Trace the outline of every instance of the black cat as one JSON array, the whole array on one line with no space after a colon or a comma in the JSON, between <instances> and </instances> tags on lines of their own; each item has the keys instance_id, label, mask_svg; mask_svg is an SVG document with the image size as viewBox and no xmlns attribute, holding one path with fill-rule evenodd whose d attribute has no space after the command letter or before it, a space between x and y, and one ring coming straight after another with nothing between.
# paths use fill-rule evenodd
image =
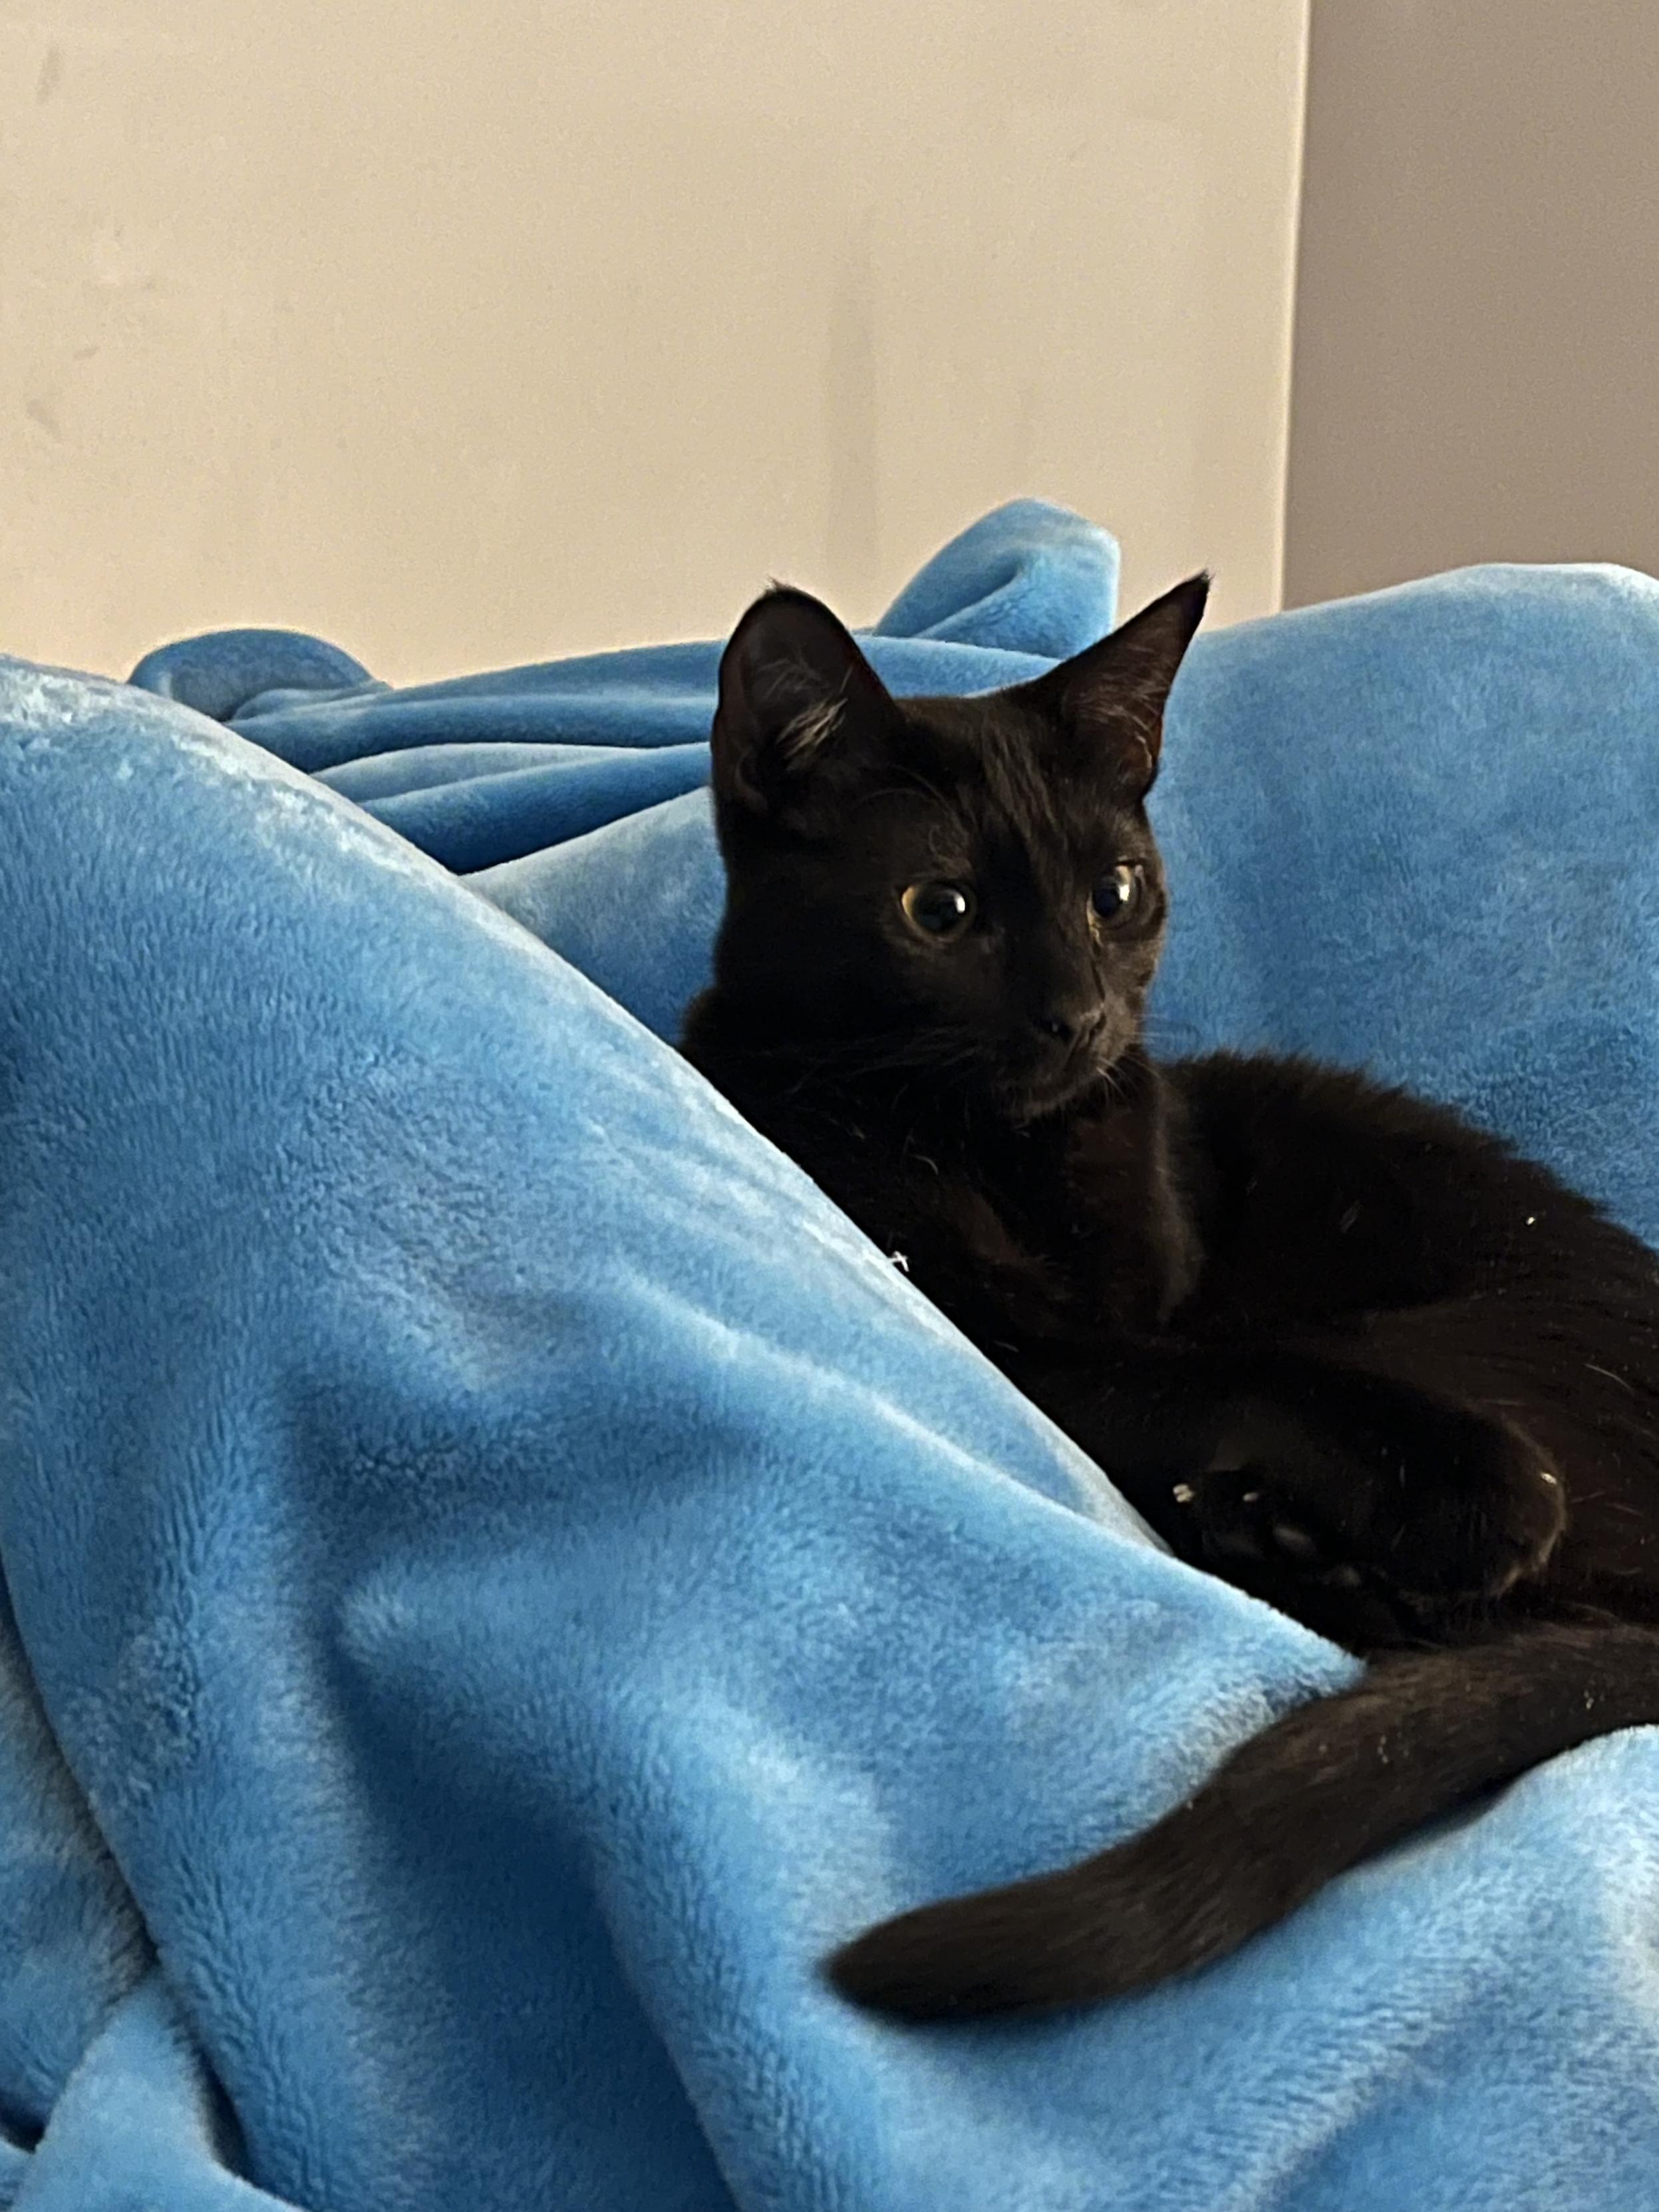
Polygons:
<instances>
[{"instance_id":1,"label":"black cat","mask_svg":"<svg viewBox=\"0 0 1659 2212\"><path fill-rule=\"evenodd\" d=\"M1098 1462L1176 1551L1376 1661L1357 1688L1302 1708L1240 1748L1191 1799L1145 1834L1070 1869L908 1913L851 1942L830 1964L838 1987L863 2003L914 2018L1073 2003L1127 1990L1222 1955L1352 1863L1462 1799L1583 1740L1659 1714L1659 1274L1650 1251L1546 1171L1442 1109L1357 1077L1296 1061L1220 1055L1159 1066L1142 1046L1142 1009L1165 930L1165 881L1143 806L1158 767L1165 698L1206 603L1200 576L1041 679L987 696L895 701L830 611L799 592L774 590L745 614L723 656L714 737L714 794L729 889L711 988L689 1012L684 1051Z\"/></svg>"}]
</instances>

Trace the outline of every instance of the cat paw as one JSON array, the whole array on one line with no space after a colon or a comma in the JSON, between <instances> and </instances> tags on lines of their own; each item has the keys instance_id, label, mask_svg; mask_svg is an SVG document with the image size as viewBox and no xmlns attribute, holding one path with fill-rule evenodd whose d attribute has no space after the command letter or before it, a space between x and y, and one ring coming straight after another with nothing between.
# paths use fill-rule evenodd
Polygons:
<instances>
[{"instance_id":1,"label":"cat paw","mask_svg":"<svg viewBox=\"0 0 1659 2212\"><path fill-rule=\"evenodd\" d=\"M1267 1468L1248 1467L1206 1475L1174 1486L1173 1498L1185 1524L1174 1542L1177 1553L1337 1641L1358 1650L1398 1643L1411 1634L1411 1619L1382 1582L1351 1557L1346 1536L1322 1523L1304 1501Z\"/></svg>"},{"instance_id":2,"label":"cat paw","mask_svg":"<svg viewBox=\"0 0 1659 2212\"><path fill-rule=\"evenodd\" d=\"M1503 1600L1518 1585L1541 1578L1566 1528L1565 1494L1560 1478L1534 1446L1517 1431L1505 1431L1503 1442L1489 1450L1486 1466L1463 1468L1441 1486L1418 1487L1414 1498L1389 1500L1372 1517L1372 1540L1385 1540L1391 1577L1407 1601L1431 1609L1443 1605L1485 1607ZM1407 1477L1401 1487L1408 1493L1413 1487Z\"/></svg>"},{"instance_id":3,"label":"cat paw","mask_svg":"<svg viewBox=\"0 0 1659 2212\"><path fill-rule=\"evenodd\" d=\"M1461 1409L1437 1407L1413 1421L1412 1436L1358 1449L1354 1439L1279 1437L1279 1449L1259 1463L1215 1470L1183 1486L1194 1540L1179 1547L1218 1573L1345 1641L1388 1641L1465 1615L1486 1613L1518 1586L1545 1573L1566 1523L1565 1496L1560 1476L1520 1429Z\"/></svg>"}]
</instances>

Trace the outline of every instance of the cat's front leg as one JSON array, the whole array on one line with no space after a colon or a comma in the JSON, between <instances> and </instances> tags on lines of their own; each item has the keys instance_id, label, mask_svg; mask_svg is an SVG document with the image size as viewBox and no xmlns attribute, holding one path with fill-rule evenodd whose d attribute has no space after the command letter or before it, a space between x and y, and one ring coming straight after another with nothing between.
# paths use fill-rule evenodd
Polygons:
<instances>
[{"instance_id":1,"label":"cat's front leg","mask_svg":"<svg viewBox=\"0 0 1659 2212\"><path fill-rule=\"evenodd\" d=\"M1566 1499L1560 1474L1522 1428L1503 1415L1442 1400L1383 1376L1311 1364L1290 1370L1271 1389L1237 1397L1225 1410L1206 1469L1181 1488L1187 1534L1176 1547L1344 1641L1374 1644L1474 1625L1545 1575L1566 1523Z\"/></svg>"}]
</instances>

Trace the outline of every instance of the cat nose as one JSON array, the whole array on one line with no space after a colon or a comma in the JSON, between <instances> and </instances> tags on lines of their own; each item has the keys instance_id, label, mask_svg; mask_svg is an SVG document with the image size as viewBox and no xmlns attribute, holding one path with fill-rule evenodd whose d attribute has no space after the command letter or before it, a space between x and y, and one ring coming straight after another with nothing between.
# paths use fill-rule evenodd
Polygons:
<instances>
[{"instance_id":1,"label":"cat nose","mask_svg":"<svg viewBox=\"0 0 1659 2212\"><path fill-rule=\"evenodd\" d=\"M1032 1017L1032 1026L1044 1037L1067 1046L1098 1025L1100 1017L1093 1010L1079 1012L1054 1008Z\"/></svg>"}]
</instances>

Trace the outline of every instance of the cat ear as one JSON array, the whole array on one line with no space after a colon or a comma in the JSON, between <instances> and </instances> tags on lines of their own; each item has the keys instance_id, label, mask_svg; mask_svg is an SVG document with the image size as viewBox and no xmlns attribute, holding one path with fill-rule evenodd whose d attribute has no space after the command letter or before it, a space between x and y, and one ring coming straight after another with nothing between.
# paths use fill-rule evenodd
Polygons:
<instances>
[{"instance_id":1,"label":"cat ear","mask_svg":"<svg viewBox=\"0 0 1659 2212\"><path fill-rule=\"evenodd\" d=\"M776 812L805 791L816 771L844 753L854 734L896 718L895 703L847 629L822 602L790 586L775 586L750 606L735 629L720 661L718 702L712 734L714 782L717 794L757 813Z\"/></svg>"},{"instance_id":2,"label":"cat ear","mask_svg":"<svg viewBox=\"0 0 1659 2212\"><path fill-rule=\"evenodd\" d=\"M1184 654L1202 618L1211 582L1207 572L1190 577L1153 602L1113 633L1022 690L1024 696L1069 731L1122 754L1139 795L1151 787L1159 762L1165 703Z\"/></svg>"}]
</instances>

